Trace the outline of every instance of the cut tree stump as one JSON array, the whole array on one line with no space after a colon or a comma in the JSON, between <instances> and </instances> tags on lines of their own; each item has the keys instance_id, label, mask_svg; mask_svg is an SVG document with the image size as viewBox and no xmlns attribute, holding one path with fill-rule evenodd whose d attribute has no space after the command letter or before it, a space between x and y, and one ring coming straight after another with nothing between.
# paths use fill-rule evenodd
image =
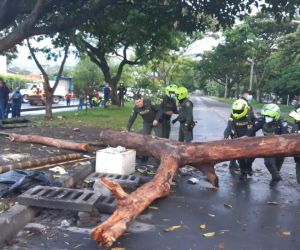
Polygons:
<instances>
[{"instance_id":1,"label":"cut tree stump","mask_svg":"<svg viewBox=\"0 0 300 250\"><path fill-rule=\"evenodd\" d=\"M85 143L78 143L66 140L52 138L50 137L46 137L38 135L24 135L13 133L9 133L7 134L9 137L10 141L21 142L32 143L36 143L45 145L52 146L59 148L68 149L77 151L86 152L89 150L89 145Z\"/></svg>"},{"instance_id":2,"label":"cut tree stump","mask_svg":"<svg viewBox=\"0 0 300 250\"><path fill-rule=\"evenodd\" d=\"M117 204L117 208L113 214L105 221L93 230L91 235L98 243L107 247L111 246L123 233L129 224L151 204L156 199L167 196L170 191L171 182L179 167L189 164L196 167L206 175L213 185L217 185L218 179L214 170L214 165L219 162L235 159L264 157L300 155L300 135L289 135L266 137L252 137L229 140L214 141L205 143L183 143L176 141L138 134L117 131L109 129L104 129L100 131L100 142L112 146L116 146L120 145L132 149L136 149L139 154L150 155L160 160L160 165L154 179L143 185L133 192L128 194L123 190L119 184L111 182L102 177L100 181L115 194Z\"/></svg>"}]
</instances>

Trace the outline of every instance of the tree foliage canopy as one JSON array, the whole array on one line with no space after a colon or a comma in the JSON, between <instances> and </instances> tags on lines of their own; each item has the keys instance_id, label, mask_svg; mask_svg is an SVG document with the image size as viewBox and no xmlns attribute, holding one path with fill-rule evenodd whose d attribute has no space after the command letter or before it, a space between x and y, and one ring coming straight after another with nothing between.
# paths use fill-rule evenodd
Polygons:
<instances>
[{"instance_id":1,"label":"tree foliage canopy","mask_svg":"<svg viewBox=\"0 0 300 250\"><path fill-rule=\"evenodd\" d=\"M236 17L243 17L251 12L251 5L259 6L264 11L271 11L276 17L280 18L288 16L292 16L299 11L299 0L284 1L276 0L232 0L224 1L220 0L214 1L200 0L183 1L173 0L138 1L130 0L31 0L0 0L0 53L7 51L25 39L35 35L47 35L65 31L75 28L84 23L88 23L90 19L101 15L106 8L112 6L121 6L130 4L133 9L140 7L151 12L156 11L155 16L159 17L170 18L174 20L173 25L191 33L196 29L203 30L208 25L207 18L216 24L216 28L229 26L233 24ZM165 16L165 12L160 12L163 7L168 11ZM161 7L158 12L157 6Z\"/></svg>"}]
</instances>

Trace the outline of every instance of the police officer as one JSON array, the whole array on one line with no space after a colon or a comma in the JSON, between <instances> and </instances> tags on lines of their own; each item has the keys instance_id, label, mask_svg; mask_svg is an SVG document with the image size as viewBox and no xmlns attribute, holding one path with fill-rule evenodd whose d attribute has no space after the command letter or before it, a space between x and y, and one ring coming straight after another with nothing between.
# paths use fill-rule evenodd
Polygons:
<instances>
[{"instance_id":1,"label":"police officer","mask_svg":"<svg viewBox=\"0 0 300 250\"><path fill-rule=\"evenodd\" d=\"M179 135L179 139L177 140L184 142L191 142L193 139L193 129L195 125L195 123L193 119L193 103L187 98L188 94L188 90L184 87L178 87L176 95L179 102L178 113L178 117L172 121L173 124L178 121L180 122Z\"/></svg>"},{"instance_id":2,"label":"police officer","mask_svg":"<svg viewBox=\"0 0 300 250\"><path fill-rule=\"evenodd\" d=\"M124 100L125 102L124 98L126 94L127 90L125 86L124 86L122 82L118 88L117 87L119 101L119 105L120 107L124 107Z\"/></svg>"},{"instance_id":3,"label":"police officer","mask_svg":"<svg viewBox=\"0 0 300 250\"><path fill-rule=\"evenodd\" d=\"M250 135L259 130L262 129L263 134L266 136L279 135L288 133L288 126L287 122L280 118L280 110L279 105L272 103L262 106L261 113L262 117L258 118L254 124L252 130L249 129ZM280 173L281 168L285 157L270 157L268 158L264 158L265 165L272 176L270 183L270 187L275 186L278 182L282 180Z\"/></svg>"},{"instance_id":4,"label":"police officer","mask_svg":"<svg viewBox=\"0 0 300 250\"><path fill-rule=\"evenodd\" d=\"M251 90L245 89L242 93L240 97L240 99L242 99L246 101L248 105L249 109L247 116L249 120L253 121L255 120L255 116L252 105L251 104L253 100L253 96ZM239 170L239 166L236 162L236 160L231 160L229 164L229 169L231 173L233 173ZM248 159L249 167L250 168L252 169L251 165L254 160L255 159ZM252 172L254 171L250 170L248 171Z\"/></svg>"},{"instance_id":5,"label":"police officer","mask_svg":"<svg viewBox=\"0 0 300 250\"><path fill-rule=\"evenodd\" d=\"M133 97L135 101L135 106L132 112L127 125L127 129L129 132L131 128L136 119L138 114L142 117L143 121L143 127L141 131L140 132L145 135L150 135L153 129L154 131L156 136L161 137L161 125L162 111L160 105L153 105L150 100L141 98L141 95L137 95Z\"/></svg>"},{"instance_id":6,"label":"police officer","mask_svg":"<svg viewBox=\"0 0 300 250\"><path fill-rule=\"evenodd\" d=\"M176 102L176 98L177 86L173 84L168 86L167 86L165 92L166 90L166 94L162 99L161 106L163 114L162 117L162 137L165 138L169 138L170 132L170 127L171 129L170 122L171 116L178 113L177 108Z\"/></svg>"},{"instance_id":7,"label":"police officer","mask_svg":"<svg viewBox=\"0 0 300 250\"><path fill-rule=\"evenodd\" d=\"M237 138L248 135L248 129L251 129L255 121L251 118L250 113L250 108L247 102L243 99L239 99L235 101L234 101L232 105L232 112L228 121L226 129L224 131L224 139L228 139L229 137L233 138ZM239 160L238 160L241 171L240 179L245 181L247 179L247 175L253 176L253 172L251 166L253 161L251 158L250 160L246 159L241 159Z\"/></svg>"},{"instance_id":8,"label":"police officer","mask_svg":"<svg viewBox=\"0 0 300 250\"><path fill-rule=\"evenodd\" d=\"M296 110L293 111L289 113L289 116L293 118L294 120L294 124L292 128L292 133L300 133L300 107L296 107ZM296 175L297 181L300 185L300 157L294 157L294 158L296 165Z\"/></svg>"}]
</instances>

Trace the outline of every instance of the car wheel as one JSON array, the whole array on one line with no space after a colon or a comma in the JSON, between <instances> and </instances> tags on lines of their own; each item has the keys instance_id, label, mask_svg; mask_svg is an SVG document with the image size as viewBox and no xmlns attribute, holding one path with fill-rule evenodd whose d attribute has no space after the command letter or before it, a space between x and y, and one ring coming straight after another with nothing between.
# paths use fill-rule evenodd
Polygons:
<instances>
[{"instance_id":1,"label":"car wheel","mask_svg":"<svg viewBox=\"0 0 300 250\"><path fill-rule=\"evenodd\" d=\"M54 96L53 98L53 102L54 104L58 104L60 102L60 98L58 96Z\"/></svg>"},{"instance_id":2,"label":"car wheel","mask_svg":"<svg viewBox=\"0 0 300 250\"><path fill-rule=\"evenodd\" d=\"M24 96L23 94L23 101L24 103L28 103L28 98L27 100L28 96L26 93Z\"/></svg>"}]
</instances>

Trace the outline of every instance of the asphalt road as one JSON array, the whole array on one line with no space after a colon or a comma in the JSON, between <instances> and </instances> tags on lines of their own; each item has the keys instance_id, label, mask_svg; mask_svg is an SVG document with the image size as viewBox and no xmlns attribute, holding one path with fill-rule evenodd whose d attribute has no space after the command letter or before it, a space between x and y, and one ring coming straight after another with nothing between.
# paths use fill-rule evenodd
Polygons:
<instances>
[{"instance_id":1,"label":"asphalt road","mask_svg":"<svg viewBox=\"0 0 300 250\"><path fill-rule=\"evenodd\" d=\"M45 106L43 105L31 105L27 103L22 103L21 110L21 116L30 115L36 115L45 114ZM59 112L63 112L68 111L77 110L78 100L72 100L71 103L71 107L66 107L66 103L63 101L62 101L57 104L53 104L53 107L52 112L54 113ZM11 112L9 115L9 119L11 116Z\"/></svg>"},{"instance_id":2,"label":"asphalt road","mask_svg":"<svg viewBox=\"0 0 300 250\"><path fill-rule=\"evenodd\" d=\"M217 164L216 170L220 180L220 186L218 190L213 190L200 172L195 172L190 176L177 175L176 180L177 185L173 186L171 195L166 198L157 201L152 205L158 209L148 209L134 222L123 236L115 243L114 247L121 247L126 249L143 250L161 250L165 249L184 250L208 249L253 250L300 249L300 225L299 186L296 182L293 158L287 158L283 167L283 181L279 183L277 187L270 189L269 184L270 176L266 170L261 159L257 159L254 163L254 176L246 182L240 182L237 176L230 175L226 163ZM53 237L49 237L49 233L36 234L24 237L25 232L19 238L20 242L19 246L24 248L9 247L5 249L102 249L89 237L89 230L73 227L62 228L52 225L49 231L56 232ZM197 122L194 133L195 141L208 141L221 139L230 111L230 106L204 97L193 97L194 107L194 115ZM186 181L191 177L199 178L199 183L192 185ZM181 228L165 233L164 229L180 224ZM173 127L172 132L172 138L176 138L178 127ZM213 237L204 237L203 233L215 232ZM205 229L199 228L205 223Z\"/></svg>"}]
</instances>

